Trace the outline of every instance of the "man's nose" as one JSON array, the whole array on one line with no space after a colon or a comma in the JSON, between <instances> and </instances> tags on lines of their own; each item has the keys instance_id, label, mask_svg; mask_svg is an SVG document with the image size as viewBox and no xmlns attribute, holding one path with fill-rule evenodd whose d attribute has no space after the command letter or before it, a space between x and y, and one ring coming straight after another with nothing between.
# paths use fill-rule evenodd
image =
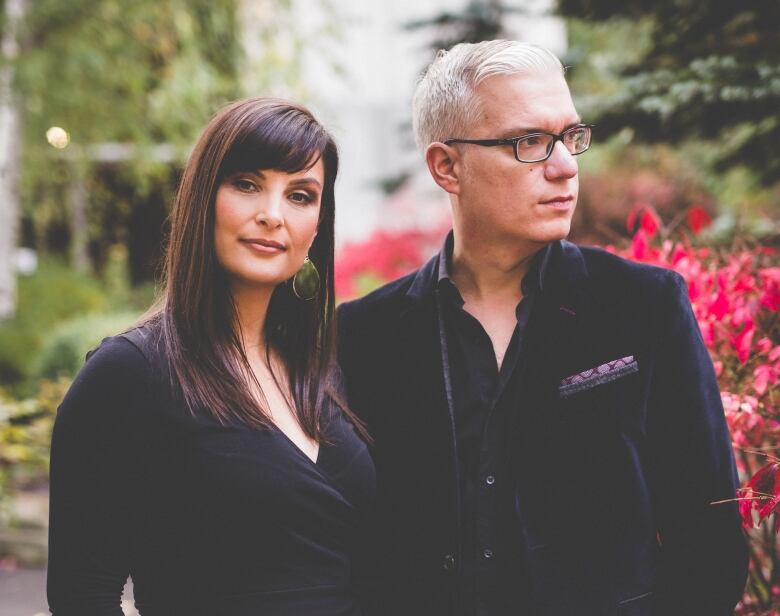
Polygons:
<instances>
[{"instance_id":1,"label":"man's nose","mask_svg":"<svg viewBox=\"0 0 780 616\"><path fill-rule=\"evenodd\" d=\"M280 227L283 223L282 205L283 203L283 195L279 194L268 193L258 200L258 208L255 220L257 224L264 226L270 229L274 229Z\"/></svg>"},{"instance_id":2,"label":"man's nose","mask_svg":"<svg viewBox=\"0 0 780 616\"><path fill-rule=\"evenodd\" d=\"M553 152L546 162L545 167L545 179L552 180L571 179L577 175L578 171L578 165L574 156L568 150L562 142L558 142L554 145Z\"/></svg>"}]
</instances>

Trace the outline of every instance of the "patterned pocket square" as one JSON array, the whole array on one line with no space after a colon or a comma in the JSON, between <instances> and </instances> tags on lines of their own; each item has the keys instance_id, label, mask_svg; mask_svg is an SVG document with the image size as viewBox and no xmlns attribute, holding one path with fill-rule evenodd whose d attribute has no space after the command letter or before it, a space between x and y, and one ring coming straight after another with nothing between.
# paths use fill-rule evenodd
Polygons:
<instances>
[{"instance_id":1,"label":"patterned pocket square","mask_svg":"<svg viewBox=\"0 0 780 616\"><path fill-rule=\"evenodd\" d=\"M609 382L621 377L638 371L638 365L633 356L627 356L622 358L611 361L567 377L561 380L559 390L560 397L563 398L598 385Z\"/></svg>"}]
</instances>

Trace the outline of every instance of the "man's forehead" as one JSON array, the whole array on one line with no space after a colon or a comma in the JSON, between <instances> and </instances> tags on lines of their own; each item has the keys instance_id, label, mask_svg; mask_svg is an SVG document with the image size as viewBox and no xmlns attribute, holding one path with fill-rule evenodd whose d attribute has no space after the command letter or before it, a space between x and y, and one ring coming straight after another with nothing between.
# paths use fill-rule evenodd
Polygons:
<instances>
[{"instance_id":1,"label":"man's forehead","mask_svg":"<svg viewBox=\"0 0 780 616\"><path fill-rule=\"evenodd\" d=\"M580 122L580 118L575 109L568 86L562 75L554 74L533 73L529 74L500 75L488 78L477 87L476 91L479 108L479 124L486 125L515 134L537 130L557 132Z\"/></svg>"}]
</instances>

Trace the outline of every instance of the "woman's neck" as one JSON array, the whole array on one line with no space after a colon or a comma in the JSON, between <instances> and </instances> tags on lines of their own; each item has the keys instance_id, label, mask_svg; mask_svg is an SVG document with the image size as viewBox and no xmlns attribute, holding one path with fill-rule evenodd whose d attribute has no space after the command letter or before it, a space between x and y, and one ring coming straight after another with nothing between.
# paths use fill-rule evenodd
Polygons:
<instances>
[{"instance_id":1,"label":"woman's neck","mask_svg":"<svg viewBox=\"0 0 780 616\"><path fill-rule=\"evenodd\" d=\"M266 344L264 326L272 294L273 288L260 287L235 283L231 286L231 292L235 309L235 314L237 329L244 351L248 357L261 357L265 356Z\"/></svg>"}]
</instances>

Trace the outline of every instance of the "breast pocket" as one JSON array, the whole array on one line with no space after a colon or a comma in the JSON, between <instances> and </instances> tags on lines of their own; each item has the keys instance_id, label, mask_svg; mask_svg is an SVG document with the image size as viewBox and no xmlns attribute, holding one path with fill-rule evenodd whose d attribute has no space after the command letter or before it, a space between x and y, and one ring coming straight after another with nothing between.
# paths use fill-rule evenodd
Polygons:
<instances>
[{"instance_id":1,"label":"breast pocket","mask_svg":"<svg viewBox=\"0 0 780 616\"><path fill-rule=\"evenodd\" d=\"M576 422L580 417L585 420L615 422L620 426L628 420L631 424L638 407L642 406L641 382L642 378L640 362L632 356L627 356L617 360L602 364L560 379L558 386L558 400L557 409L562 418Z\"/></svg>"},{"instance_id":2,"label":"breast pocket","mask_svg":"<svg viewBox=\"0 0 780 616\"><path fill-rule=\"evenodd\" d=\"M568 376L561 379L559 386L559 398L566 398L635 373L639 370L638 362L632 354L593 367Z\"/></svg>"},{"instance_id":3,"label":"breast pocket","mask_svg":"<svg viewBox=\"0 0 780 616\"><path fill-rule=\"evenodd\" d=\"M554 425L562 442L575 452L579 462L585 462L593 458L594 464L640 443L645 440L645 375L642 371L642 361L631 358L616 369L587 374L581 379L561 379L558 388L558 396L554 406Z\"/></svg>"}]
</instances>

